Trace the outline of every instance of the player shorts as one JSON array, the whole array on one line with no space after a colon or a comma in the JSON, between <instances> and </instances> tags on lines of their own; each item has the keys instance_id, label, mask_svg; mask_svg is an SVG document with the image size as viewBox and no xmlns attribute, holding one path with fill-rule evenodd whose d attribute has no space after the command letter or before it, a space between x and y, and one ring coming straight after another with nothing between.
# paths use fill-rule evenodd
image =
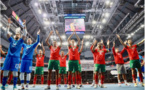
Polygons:
<instances>
[{"instance_id":1,"label":"player shorts","mask_svg":"<svg viewBox=\"0 0 145 90\"><path fill-rule=\"evenodd\" d=\"M69 60L68 65L68 71L74 71L72 70L76 71L79 71L79 61L77 60Z\"/></svg>"},{"instance_id":2,"label":"player shorts","mask_svg":"<svg viewBox=\"0 0 145 90\"><path fill-rule=\"evenodd\" d=\"M35 71L34 74L39 75L43 75L44 73L44 67L35 67Z\"/></svg>"},{"instance_id":3,"label":"player shorts","mask_svg":"<svg viewBox=\"0 0 145 90\"><path fill-rule=\"evenodd\" d=\"M105 72L106 71L105 66L106 65L100 64L95 64L95 71L98 72Z\"/></svg>"},{"instance_id":4,"label":"player shorts","mask_svg":"<svg viewBox=\"0 0 145 90\"><path fill-rule=\"evenodd\" d=\"M7 56L5 60L3 65L2 70L14 71L18 71L19 66L20 58L18 57Z\"/></svg>"},{"instance_id":5,"label":"player shorts","mask_svg":"<svg viewBox=\"0 0 145 90\"><path fill-rule=\"evenodd\" d=\"M60 64L59 65L59 60L49 60L48 67L48 69L52 69L59 70Z\"/></svg>"},{"instance_id":6,"label":"player shorts","mask_svg":"<svg viewBox=\"0 0 145 90\"><path fill-rule=\"evenodd\" d=\"M142 65L141 70L144 74L144 66L143 67Z\"/></svg>"},{"instance_id":7,"label":"player shorts","mask_svg":"<svg viewBox=\"0 0 145 90\"><path fill-rule=\"evenodd\" d=\"M21 63L20 72L22 72L31 73L32 71L32 60L22 60Z\"/></svg>"},{"instance_id":8,"label":"player shorts","mask_svg":"<svg viewBox=\"0 0 145 90\"><path fill-rule=\"evenodd\" d=\"M130 60L130 68L141 68L141 64L140 64L139 60Z\"/></svg>"},{"instance_id":9,"label":"player shorts","mask_svg":"<svg viewBox=\"0 0 145 90\"><path fill-rule=\"evenodd\" d=\"M118 74L126 74L126 72L127 74L126 69L123 64L117 64L116 66Z\"/></svg>"},{"instance_id":10,"label":"player shorts","mask_svg":"<svg viewBox=\"0 0 145 90\"><path fill-rule=\"evenodd\" d=\"M66 67L60 67L59 70L59 74L67 74L66 69Z\"/></svg>"},{"instance_id":11,"label":"player shorts","mask_svg":"<svg viewBox=\"0 0 145 90\"><path fill-rule=\"evenodd\" d=\"M81 64L80 63L78 67L79 69L80 74L82 72L81 68Z\"/></svg>"}]
</instances>

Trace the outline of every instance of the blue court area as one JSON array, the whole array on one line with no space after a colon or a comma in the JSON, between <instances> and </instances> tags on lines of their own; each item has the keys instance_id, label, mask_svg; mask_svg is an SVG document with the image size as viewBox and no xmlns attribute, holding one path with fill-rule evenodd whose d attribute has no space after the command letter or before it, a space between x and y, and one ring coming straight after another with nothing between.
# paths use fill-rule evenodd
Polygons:
<instances>
[{"instance_id":1,"label":"blue court area","mask_svg":"<svg viewBox=\"0 0 145 90\"><path fill-rule=\"evenodd\" d=\"M144 90L144 87L140 87L142 86L138 84L138 87L134 87L134 84L131 84L131 86L125 86L123 83L121 87L118 87L118 84L106 84L104 85L108 88L101 88L99 87L95 89L98 90ZM47 86L48 85L44 85L43 87L40 85L36 85L34 89L31 84L30 86L29 84L29 90L44 90ZM90 85L83 85L83 86L80 90L96 90L92 87L90 87ZM58 89L61 90L67 90L66 86L65 88L64 85L60 85L62 86ZM51 90L56 90L56 86L55 85L51 85ZM10 85L7 90L13 90L12 87L14 86ZM79 89L73 88L71 89L68 90L77 90ZM20 87L19 85L18 88Z\"/></svg>"}]
</instances>

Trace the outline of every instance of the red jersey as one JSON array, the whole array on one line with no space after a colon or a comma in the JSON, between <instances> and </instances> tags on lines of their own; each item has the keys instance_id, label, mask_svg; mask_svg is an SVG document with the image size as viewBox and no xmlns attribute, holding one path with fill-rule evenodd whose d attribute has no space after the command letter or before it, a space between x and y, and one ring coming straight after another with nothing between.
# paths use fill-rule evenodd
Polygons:
<instances>
[{"instance_id":1,"label":"red jersey","mask_svg":"<svg viewBox=\"0 0 145 90\"><path fill-rule=\"evenodd\" d=\"M43 56L36 55L36 67L44 67L44 57L46 56L42 55Z\"/></svg>"},{"instance_id":2,"label":"red jersey","mask_svg":"<svg viewBox=\"0 0 145 90\"><path fill-rule=\"evenodd\" d=\"M124 47L123 50L121 52L117 53L115 52L115 48L113 47L112 49L115 61L116 64L124 64L124 62L122 54L124 53L125 49Z\"/></svg>"},{"instance_id":3,"label":"red jersey","mask_svg":"<svg viewBox=\"0 0 145 90\"><path fill-rule=\"evenodd\" d=\"M81 53L79 52L78 58L79 62L79 64L81 64L80 57Z\"/></svg>"},{"instance_id":4,"label":"red jersey","mask_svg":"<svg viewBox=\"0 0 145 90\"><path fill-rule=\"evenodd\" d=\"M73 47L70 45L69 46L69 60L78 60L78 54L79 56L78 52L79 54L78 50L79 46Z\"/></svg>"},{"instance_id":5,"label":"red jersey","mask_svg":"<svg viewBox=\"0 0 145 90\"><path fill-rule=\"evenodd\" d=\"M105 49L100 49L102 50L95 49L94 53L95 51L96 53L95 57L96 59L95 64L105 64L105 53L109 50Z\"/></svg>"},{"instance_id":6,"label":"red jersey","mask_svg":"<svg viewBox=\"0 0 145 90\"><path fill-rule=\"evenodd\" d=\"M67 55L63 56L65 57L59 56L60 67L66 67L66 63Z\"/></svg>"},{"instance_id":7,"label":"red jersey","mask_svg":"<svg viewBox=\"0 0 145 90\"><path fill-rule=\"evenodd\" d=\"M138 52L137 49L137 45L136 44L134 45L130 46L132 47L126 46L125 48L127 51L129 55L129 59L132 60L138 60L139 58Z\"/></svg>"},{"instance_id":8,"label":"red jersey","mask_svg":"<svg viewBox=\"0 0 145 90\"><path fill-rule=\"evenodd\" d=\"M58 47L54 49L54 47L52 46L48 47L50 48L50 60L59 60L59 52L61 48L58 46Z\"/></svg>"},{"instance_id":9,"label":"red jersey","mask_svg":"<svg viewBox=\"0 0 145 90\"><path fill-rule=\"evenodd\" d=\"M92 51L93 45L90 47L90 49L93 54L94 63L95 65L96 60L95 55L96 57L96 52L94 52Z\"/></svg>"}]
</instances>

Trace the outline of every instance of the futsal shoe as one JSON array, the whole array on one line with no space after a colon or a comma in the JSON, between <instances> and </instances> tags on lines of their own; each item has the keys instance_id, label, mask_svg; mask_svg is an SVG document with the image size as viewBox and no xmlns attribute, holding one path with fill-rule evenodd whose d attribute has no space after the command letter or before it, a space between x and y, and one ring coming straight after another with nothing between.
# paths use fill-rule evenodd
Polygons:
<instances>
[{"instance_id":1,"label":"futsal shoe","mask_svg":"<svg viewBox=\"0 0 145 90\"><path fill-rule=\"evenodd\" d=\"M20 90L24 90L25 89L23 85L22 85L20 89Z\"/></svg>"},{"instance_id":2,"label":"futsal shoe","mask_svg":"<svg viewBox=\"0 0 145 90\"><path fill-rule=\"evenodd\" d=\"M44 89L46 90L50 90L51 89L50 86L46 86L48 87Z\"/></svg>"},{"instance_id":3,"label":"futsal shoe","mask_svg":"<svg viewBox=\"0 0 145 90\"><path fill-rule=\"evenodd\" d=\"M67 87L67 84L65 84L64 87Z\"/></svg>"},{"instance_id":4,"label":"futsal shoe","mask_svg":"<svg viewBox=\"0 0 145 90\"><path fill-rule=\"evenodd\" d=\"M6 84L5 86L6 90L8 88L8 84Z\"/></svg>"},{"instance_id":5,"label":"futsal shoe","mask_svg":"<svg viewBox=\"0 0 145 90\"><path fill-rule=\"evenodd\" d=\"M26 90L30 89L29 88L27 84L26 86Z\"/></svg>"},{"instance_id":6,"label":"futsal shoe","mask_svg":"<svg viewBox=\"0 0 145 90\"><path fill-rule=\"evenodd\" d=\"M80 87L83 87L83 85L80 85Z\"/></svg>"},{"instance_id":7,"label":"futsal shoe","mask_svg":"<svg viewBox=\"0 0 145 90\"><path fill-rule=\"evenodd\" d=\"M33 83L32 87L34 88L35 86Z\"/></svg>"},{"instance_id":8,"label":"futsal shoe","mask_svg":"<svg viewBox=\"0 0 145 90\"><path fill-rule=\"evenodd\" d=\"M101 83L97 84L100 86L98 87L101 87Z\"/></svg>"},{"instance_id":9,"label":"futsal shoe","mask_svg":"<svg viewBox=\"0 0 145 90\"><path fill-rule=\"evenodd\" d=\"M94 88L97 88L99 86L96 84L95 83Z\"/></svg>"},{"instance_id":10,"label":"futsal shoe","mask_svg":"<svg viewBox=\"0 0 145 90\"><path fill-rule=\"evenodd\" d=\"M134 87L137 87L137 83L134 83Z\"/></svg>"},{"instance_id":11,"label":"futsal shoe","mask_svg":"<svg viewBox=\"0 0 145 90\"><path fill-rule=\"evenodd\" d=\"M130 84L129 83L125 83L126 86L130 86Z\"/></svg>"},{"instance_id":12,"label":"futsal shoe","mask_svg":"<svg viewBox=\"0 0 145 90\"><path fill-rule=\"evenodd\" d=\"M3 86L2 85L1 90L5 90L5 87Z\"/></svg>"},{"instance_id":13,"label":"futsal shoe","mask_svg":"<svg viewBox=\"0 0 145 90\"><path fill-rule=\"evenodd\" d=\"M58 86L59 87L61 87L60 83Z\"/></svg>"},{"instance_id":14,"label":"futsal shoe","mask_svg":"<svg viewBox=\"0 0 145 90\"><path fill-rule=\"evenodd\" d=\"M144 87L144 83L141 83L141 86Z\"/></svg>"},{"instance_id":15,"label":"futsal shoe","mask_svg":"<svg viewBox=\"0 0 145 90\"><path fill-rule=\"evenodd\" d=\"M78 85L77 84L76 89L80 89L80 86Z\"/></svg>"},{"instance_id":16,"label":"futsal shoe","mask_svg":"<svg viewBox=\"0 0 145 90\"><path fill-rule=\"evenodd\" d=\"M68 85L67 89L71 89L71 85Z\"/></svg>"},{"instance_id":17,"label":"futsal shoe","mask_svg":"<svg viewBox=\"0 0 145 90\"><path fill-rule=\"evenodd\" d=\"M60 87L56 86L56 90L59 90L59 88Z\"/></svg>"},{"instance_id":18,"label":"futsal shoe","mask_svg":"<svg viewBox=\"0 0 145 90\"><path fill-rule=\"evenodd\" d=\"M121 83L118 83L118 86L121 87Z\"/></svg>"},{"instance_id":19,"label":"futsal shoe","mask_svg":"<svg viewBox=\"0 0 145 90\"><path fill-rule=\"evenodd\" d=\"M101 88L108 88L102 84L101 83Z\"/></svg>"},{"instance_id":20,"label":"futsal shoe","mask_svg":"<svg viewBox=\"0 0 145 90\"><path fill-rule=\"evenodd\" d=\"M75 86L76 85L72 85L73 89Z\"/></svg>"},{"instance_id":21,"label":"futsal shoe","mask_svg":"<svg viewBox=\"0 0 145 90\"><path fill-rule=\"evenodd\" d=\"M14 85L13 90L18 90L16 86L15 87Z\"/></svg>"},{"instance_id":22,"label":"futsal shoe","mask_svg":"<svg viewBox=\"0 0 145 90\"><path fill-rule=\"evenodd\" d=\"M92 83L91 86L92 88L94 85L94 83Z\"/></svg>"}]
</instances>

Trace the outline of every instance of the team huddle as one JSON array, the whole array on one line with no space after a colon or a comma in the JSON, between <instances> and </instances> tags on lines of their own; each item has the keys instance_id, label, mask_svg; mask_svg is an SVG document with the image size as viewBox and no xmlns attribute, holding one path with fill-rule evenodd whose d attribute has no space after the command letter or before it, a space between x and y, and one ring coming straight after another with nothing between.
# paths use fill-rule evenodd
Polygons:
<instances>
[{"instance_id":1,"label":"team huddle","mask_svg":"<svg viewBox=\"0 0 145 90\"><path fill-rule=\"evenodd\" d=\"M6 29L8 39L10 43L6 57L2 68L3 74L2 81L2 85L1 89L4 90L6 89L7 82L10 70L12 72L13 76L13 90L17 90L17 86L16 86L18 78L18 72L20 60L21 57L20 77L21 85L21 89L28 89L29 87L29 83L31 78L33 59L33 54L35 51L36 57L36 62L35 73L33 81L33 87L35 87L38 75L41 75L41 83L43 86L44 78L44 67L45 49L42 42L42 45L41 43L42 48L37 52L38 45L40 41L39 35L40 33L40 29L37 33L37 41L33 44L31 38L27 39L26 43L23 42L26 40L27 31L26 28L26 21L24 20L23 22L24 26L22 31L24 32L21 36L20 32L20 28L16 33L13 39L9 31L11 22L11 21L10 17L8 20L8 24L7 31ZM57 42L58 41L53 41L51 46L49 40L54 31L50 31L48 36L45 41L45 42L48 46L50 50L50 56L48 64L48 78L47 82L48 86L44 89L47 90L51 89L50 85L51 83L52 70L54 69L55 70L55 74L56 90L60 90L59 89L61 82L61 78L63 75L64 86L68 88L66 89L71 89L71 83L74 88L75 80L76 78L76 88L79 89L82 87L81 67L81 63L80 56L82 52L83 48L83 39L81 43L80 37L76 34L75 30L68 38L68 53L64 55L64 51L60 52L62 45L62 40L60 36L58 31L57 30L55 31L60 40L60 44L58 47ZM137 48L140 45L145 41L143 40L137 44L133 45L132 44L132 40L130 39L124 42L121 39L119 35L116 35L118 38L120 42L124 47L122 51L120 53L118 48L115 48L115 42L113 42L113 47L111 51L110 44L109 46L110 42L108 39L107 44L107 49L102 40L98 43L96 39L90 48L91 52L93 53L94 63L94 71L93 82L92 87L93 85L95 89L96 88L98 87L98 80L99 82L99 86L102 88L106 88L104 85L104 81L105 77L104 74L106 70L105 65L105 53L110 52L112 51L113 53L117 69L118 75L118 84L121 85L120 76L120 74L122 74L125 84L125 85L130 86L127 82L126 75L126 70L124 66L124 62L122 54L123 54L125 50L127 51L129 56L130 62L130 67L132 72L132 76L135 88L137 86L135 72L135 67L136 69L137 67L142 87L143 86L144 86L142 73L141 66L139 59ZM67 79L66 62L68 56L68 77ZM75 44L75 40L71 39L73 35L75 35L77 39L77 44ZM26 73L26 86L24 86L24 77ZM6 54L2 51L1 49L1 54ZM79 51L79 46L81 46L80 50Z\"/></svg>"}]
</instances>

